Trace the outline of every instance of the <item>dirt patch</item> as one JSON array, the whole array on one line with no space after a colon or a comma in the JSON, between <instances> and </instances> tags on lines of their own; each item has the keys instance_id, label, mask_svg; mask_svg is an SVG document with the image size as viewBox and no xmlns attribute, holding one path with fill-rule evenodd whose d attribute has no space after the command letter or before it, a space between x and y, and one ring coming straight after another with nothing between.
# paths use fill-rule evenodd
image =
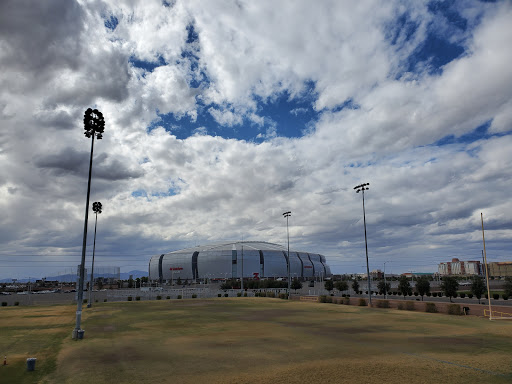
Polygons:
<instances>
[{"instance_id":1,"label":"dirt patch","mask_svg":"<svg viewBox=\"0 0 512 384\"><path fill-rule=\"evenodd\" d=\"M482 342L483 341L476 337L415 337L407 339L412 342L433 346L442 346L446 347L463 346L481 346Z\"/></svg>"},{"instance_id":2,"label":"dirt patch","mask_svg":"<svg viewBox=\"0 0 512 384\"><path fill-rule=\"evenodd\" d=\"M264 310L257 310L251 311L251 313L247 315L240 317L240 320L257 321L274 321L279 318L286 316L291 316L296 315L299 311L276 309L266 309Z\"/></svg>"}]
</instances>

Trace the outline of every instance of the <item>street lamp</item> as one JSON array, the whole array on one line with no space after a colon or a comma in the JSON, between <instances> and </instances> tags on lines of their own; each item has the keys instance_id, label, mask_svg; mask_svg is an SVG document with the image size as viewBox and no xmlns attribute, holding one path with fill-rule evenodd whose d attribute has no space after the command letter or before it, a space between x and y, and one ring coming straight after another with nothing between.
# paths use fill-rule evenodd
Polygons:
<instances>
[{"instance_id":1,"label":"street lamp","mask_svg":"<svg viewBox=\"0 0 512 384\"><path fill-rule=\"evenodd\" d=\"M288 290L288 300L290 300L291 285L290 278L290 256L289 237L289 218L291 215L291 211L286 211L288 212L283 213L283 215L286 219L287 225L287 237L288 249L287 266L287 270Z\"/></svg>"},{"instance_id":2,"label":"street lamp","mask_svg":"<svg viewBox=\"0 0 512 384\"><path fill-rule=\"evenodd\" d=\"M84 226L83 242L78 289L76 319L76 324L72 334L72 339L78 339L78 333L80 330L83 296L83 289L85 277L85 260L87 236L88 215L89 207L90 191L92 170L94 138L101 139L104 131L105 122L102 113L95 109L88 108L85 112L84 117L84 133L87 138L92 138L89 170L88 179L88 185L86 203Z\"/></svg>"},{"instance_id":3,"label":"street lamp","mask_svg":"<svg viewBox=\"0 0 512 384\"><path fill-rule=\"evenodd\" d=\"M90 308L92 305L92 293L94 282L94 271L95 249L96 234L97 222L97 217L99 213L102 213L102 206L101 202L94 202L93 205L93 211L95 214L95 223L94 238L93 247L92 264L90 280L89 291L89 298L87 307Z\"/></svg>"},{"instance_id":4,"label":"street lamp","mask_svg":"<svg viewBox=\"0 0 512 384\"><path fill-rule=\"evenodd\" d=\"M363 200L363 211L364 227L365 239L366 257L367 277L368 283L368 287L369 305L371 308L372 304L371 296L370 279L369 267L368 258L367 235L366 228L365 213L364 192L365 190L369 190L368 185L369 187L369 183L363 183L353 188L355 189L357 193L362 192Z\"/></svg>"}]
</instances>

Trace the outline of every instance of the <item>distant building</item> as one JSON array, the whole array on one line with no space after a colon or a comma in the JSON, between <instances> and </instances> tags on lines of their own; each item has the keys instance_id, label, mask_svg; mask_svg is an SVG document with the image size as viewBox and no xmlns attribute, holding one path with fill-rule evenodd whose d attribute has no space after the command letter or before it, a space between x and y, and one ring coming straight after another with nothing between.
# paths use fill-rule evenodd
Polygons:
<instances>
[{"instance_id":1,"label":"distant building","mask_svg":"<svg viewBox=\"0 0 512 384\"><path fill-rule=\"evenodd\" d=\"M512 276L512 262L492 262L488 263L488 270L489 276L498 277L508 277Z\"/></svg>"},{"instance_id":2,"label":"distant building","mask_svg":"<svg viewBox=\"0 0 512 384\"><path fill-rule=\"evenodd\" d=\"M444 262L439 264L438 269L439 275L443 276L458 275L466 276L469 275L482 275L482 267L480 261L461 261L457 258L453 258L451 262Z\"/></svg>"},{"instance_id":3,"label":"distant building","mask_svg":"<svg viewBox=\"0 0 512 384\"><path fill-rule=\"evenodd\" d=\"M383 272L379 269L375 270L372 270L370 273L371 278L374 279L382 279L384 276Z\"/></svg>"}]
</instances>

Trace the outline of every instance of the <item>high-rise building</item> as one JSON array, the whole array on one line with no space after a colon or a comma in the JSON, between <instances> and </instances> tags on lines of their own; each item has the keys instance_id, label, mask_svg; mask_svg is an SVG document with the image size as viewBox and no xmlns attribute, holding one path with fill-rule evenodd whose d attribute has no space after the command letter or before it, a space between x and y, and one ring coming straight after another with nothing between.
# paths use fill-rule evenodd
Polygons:
<instances>
[{"instance_id":1,"label":"high-rise building","mask_svg":"<svg viewBox=\"0 0 512 384\"><path fill-rule=\"evenodd\" d=\"M441 276L458 275L478 275L482 274L482 270L480 261L461 261L457 258L453 258L451 262L446 262L440 263L438 267L438 271Z\"/></svg>"}]
</instances>

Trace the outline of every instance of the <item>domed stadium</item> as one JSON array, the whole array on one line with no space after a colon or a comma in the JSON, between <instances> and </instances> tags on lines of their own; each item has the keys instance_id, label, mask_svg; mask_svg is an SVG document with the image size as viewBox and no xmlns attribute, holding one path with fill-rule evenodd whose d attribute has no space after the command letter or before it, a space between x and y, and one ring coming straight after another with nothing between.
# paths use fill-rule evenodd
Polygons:
<instances>
[{"instance_id":1,"label":"domed stadium","mask_svg":"<svg viewBox=\"0 0 512 384\"><path fill-rule=\"evenodd\" d=\"M256 279L263 278L287 278L287 271L288 255L287 248L277 244L255 241L245 241L243 242L226 242L194 247L154 256L150 259L149 268L149 279L155 281L171 281L177 279L239 279L243 275L243 279L252 278ZM324 256L319 254L300 251L290 250L290 278L311 279L317 277L330 277L332 274Z\"/></svg>"}]
</instances>

